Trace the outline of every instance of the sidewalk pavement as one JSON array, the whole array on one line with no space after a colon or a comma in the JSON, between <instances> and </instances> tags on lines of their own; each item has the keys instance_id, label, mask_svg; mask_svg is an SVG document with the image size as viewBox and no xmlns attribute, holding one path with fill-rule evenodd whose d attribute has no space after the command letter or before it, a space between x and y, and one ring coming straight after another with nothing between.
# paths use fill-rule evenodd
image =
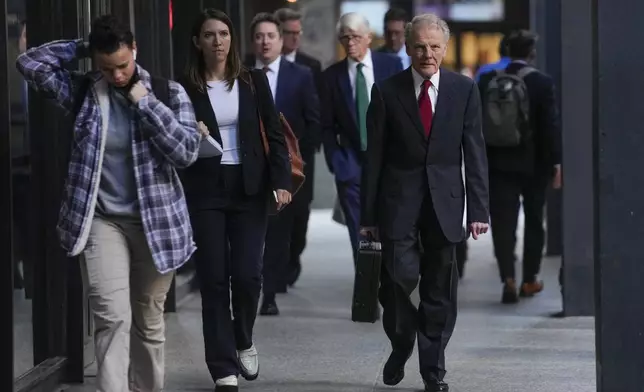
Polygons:
<instances>
[{"instance_id":1,"label":"sidewalk pavement","mask_svg":"<svg viewBox=\"0 0 644 392\"><path fill-rule=\"evenodd\" d=\"M418 373L418 359L416 353L408 362L405 379L396 387L386 387L382 382L381 371L390 349L380 324L357 324L350 321L353 265L350 255L348 235L345 228L331 221L331 210L317 210L312 213L309 241L303 260L303 275L295 288L277 298L282 315L275 317L259 317L255 330L255 342L260 354L260 377L254 382L240 381L240 390L262 392L321 392L422 391L422 381ZM453 392L543 392L557 390L569 392L595 392L594 322L592 318L575 318L557 319L549 316L561 309L557 279L559 259L545 258L542 274L547 289L537 297L509 306L500 304L501 289L489 234L479 241L469 240L470 255L459 291L460 312L455 332L446 355L448 370L447 379ZM200 297L195 294L185 300L178 313L167 316L167 392L198 392L213 391L213 383L205 366L202 342ZM89 369L86 385L68 388L69 392L93 391L93 369Z\"/></svg>"}]
</instances>

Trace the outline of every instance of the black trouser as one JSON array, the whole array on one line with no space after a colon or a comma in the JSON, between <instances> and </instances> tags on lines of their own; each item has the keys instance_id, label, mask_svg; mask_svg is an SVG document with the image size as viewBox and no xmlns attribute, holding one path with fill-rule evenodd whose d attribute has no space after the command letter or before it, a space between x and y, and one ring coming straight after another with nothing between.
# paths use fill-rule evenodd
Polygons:
<instances>
[{"instance_id":1,"label":"black trouser","mask_svg":"<svg viewBox=\"0 0 644 392\"><path fill-rule=\"evenodd\" d=\"M263 269L263 292L266 298L273 298L276 292L283 292L286 288L286 283L287 269L289 262L291 243L291 232L293 231L294 215L294 210L292 205L288 205L276 215L270 217L266 237L263 260L264 264Z\"/></svg>"},{"instance_id":2,"label":"black trouser","mask_svg":"<svg viewBox=\"0 0 644 392\"><path fill-rule=\"evenodd\" d=\"M250 348L253 343L252 334L257 311L261 286L262 256L267 223L267 199L264 193L249 197L245 195L241 167L222 165L218 183L219 191L212 201L213 208L190 211L197 249L195 260L202 298L203 331L207 366L214 380L239 374L237 351ZM232 298L232 318L230 310Z\"/></svg>"},{"instance_id":3,"label":"black trouser","mask_svg":"<svg viewBox=\"0 0 644 392\"><path fill-rule=\"evenodd\" d=\"M458 277L455 258L455 245L447 241L443 234L434 212L430 197L426 197L417 227L401 240L382 239L385 268L382 273L379 297L383 310L383 327L394 349L411 353L417 335L421 377L426 381L435 380L442 380L445 374L445 349L454 330L457 313L457 297ZM410 295L419 283L420 306L417 310L410 299ZM419 242L424 251L419 253Z\"/></svg>"},{"instance_id":4,"label":"black trouser","mask_svg":"<svg viewBox=\"0 0 644 392\"><path fill-rule=\"evenodd\" d=\"M306 194L297 193L294 197L291 207L293 210L293 222L291 236L291 241L289 263L289 270L295 269L300 263L300 258L306 246L307 239L308 225L311 210L310 207L310 197Z\"/></svg>"},{"instance_id":5,"label":"black trouser","mask_svg":"<svg viewBox=\"0 0 644 392\"><path fill-rule=\"evenodd\" d=\"M300 262L300 258L306 246L307 239L308 225L311 209L311 203L313 199L314 190L315 160L316 155L315 148L311 148L302 151L302 155L306 163L304 167L304 173L307 179L299 192L295 194L291 206L294 210L293 212L294 218L291 239L291 243L289 269L291 272L299 266Z\"/></svg>"},{"instance_id":6,"label":"black trouser","mask_svg":"<svg viewBox=\"0 0 644 392\"><path fill-rule=\"evenodd\" d=\"M542 258L545 232L543 226L546 191L548 180L546 176L531 176L515 173L492 171L489 174L491 229L495 255L498 263L501 280L504 281L509 278L515 278L515 259L516 235L521 199L523 199L523 209L525 218L523 260L523 282L533 283L540 270Z\"/></svg>"}]
</instances>

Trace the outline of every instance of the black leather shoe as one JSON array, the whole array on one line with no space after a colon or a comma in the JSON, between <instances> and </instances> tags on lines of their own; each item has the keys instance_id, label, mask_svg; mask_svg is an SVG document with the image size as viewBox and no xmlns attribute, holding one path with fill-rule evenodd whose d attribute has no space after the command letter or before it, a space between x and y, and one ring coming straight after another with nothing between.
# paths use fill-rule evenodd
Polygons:
<instances>
[{"instance_id":1,"label":"black leather shoe","mask_svg":"<svg viewBox=\"0 0 644 392\"><path fill-rule=\"evenodd\" d=\"M408 351L400 350L393 350L383 368L383 383L386 385L393 386L399 384L403 379L405 375L405 364L411 356L413 348L407 352Z\"/></svg>"},{"instance_id":2,"label":"black leather shoe","mask_svg":"<svg viewBox=\"0 0 644 392\"><path fill-rule=\"evenodd\" d=\"M276 300L264 300L260 309L260 315L267 316L274 316L279 315L279 310L275 301Z\"/></svg>"},{"instance_id":3,"label":"black leather shoe","mask_svg":"<svg viewBox=\"0 0 644 392\"><path fill-rule=\"evenodd\" d=\"M443 381L436 381L432 380L434 381L425 381L425 392L448 392L449 388L448 384Z\"/></svg>"},{"instance_id":4,"label":"black leather shoe","mask_svg":"<svg viewBox=\"0 0 644 392\"><path fill-rule=\"evenodd\" d=\"M289 267L289 271L287 275L287 284L292 287L296 282L298 280L301 273L302 267L300 262L298 259L298 263L294 263L290 266Z\"/></svg>"}]
</instances>

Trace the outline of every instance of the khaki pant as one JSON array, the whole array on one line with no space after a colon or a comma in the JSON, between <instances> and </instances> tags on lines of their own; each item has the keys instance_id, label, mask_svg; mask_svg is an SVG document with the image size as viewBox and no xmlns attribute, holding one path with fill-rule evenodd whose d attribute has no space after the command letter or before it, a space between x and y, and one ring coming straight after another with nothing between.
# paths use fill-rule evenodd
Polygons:
<instances>
[{"instance_id":1,"label":"khaki pant","mask_svg":"<svg viewBox=\"0 0 644 392\"><path fill-rule=\"evenodd\" d=\"M129 220L96 217L92 223L91 232L83 259L84 276L94 321L95 350L98 369L96 389L100 392L161 392L164 386L164 346L165 340L164 303L173 278L173 273L162 275L156 269L140 222Z\"/></svg>"}]
</instances>

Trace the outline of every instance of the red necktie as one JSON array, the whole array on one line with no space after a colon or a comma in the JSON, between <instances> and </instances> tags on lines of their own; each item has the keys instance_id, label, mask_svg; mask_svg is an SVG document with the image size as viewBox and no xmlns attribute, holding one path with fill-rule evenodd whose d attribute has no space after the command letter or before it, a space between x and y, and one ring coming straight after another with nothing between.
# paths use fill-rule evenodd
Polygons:
<instances>
[{"instance_id":1,"label":"red necktie","mask_svg":"<svg viewBox=\"0 0 644 392\"><path fill-rule=\"evenodd\" d=\"M433 118L433 110L431 101L429 96L428 91L432 84L430 80L424 80L422 85L420 94L418 100L419 110L422 123L424 127L426 137L429 137L430 132Z\"/></svg>"}]
</instances>

